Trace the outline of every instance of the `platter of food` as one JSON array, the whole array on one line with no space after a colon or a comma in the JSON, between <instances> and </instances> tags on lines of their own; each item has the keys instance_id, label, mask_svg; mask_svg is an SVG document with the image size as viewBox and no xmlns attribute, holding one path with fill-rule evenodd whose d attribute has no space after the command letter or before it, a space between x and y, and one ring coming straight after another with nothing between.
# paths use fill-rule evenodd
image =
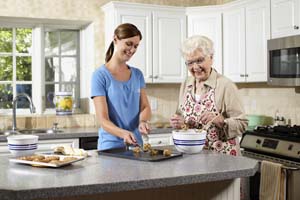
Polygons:
<instances>
[{"instance_id":1,"label":"platter of food","mask_svg":"<svg viewBox=\"0 0 300 200\"><path fill-rule=\"evenodd\" d=\"M43 154L33 154L35 155L25 156L19 157L10 159L9 161L13 163L23 164L28 165L30 165L34 167L51 167L56 168L64 166L83 160L86 157L82 156L68 156L51 154L47 155Z\"/></svg>"},{"instance_id":2,"label":"platter of food","mask_svg":"<svg viewBox=\"0 0 300 200\"><path fill-rule=\"evenodd\" d=\"M147 144L146 144L142 147L144 148L138 147L127 148L125 147L112 149L104 150L99 150L98 153L99 155L103 155L115 157L130 159L144 161L160 161L169 159L182 156L182 153L181 153L177 151L172 151L169 149L157 149L153 148Z\"/></svg>"}]
</instances>

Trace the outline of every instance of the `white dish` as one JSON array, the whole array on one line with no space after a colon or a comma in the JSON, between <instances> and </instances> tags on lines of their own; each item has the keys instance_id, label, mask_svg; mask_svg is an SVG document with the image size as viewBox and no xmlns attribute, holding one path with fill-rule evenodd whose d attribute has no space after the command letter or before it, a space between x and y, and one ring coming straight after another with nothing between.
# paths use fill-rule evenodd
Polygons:
<instances>
[{"instance_id":1,"label":"white dish","mask_svg":"<svg viewBox=\"0 0 300 200\"><path fill-rule=\"evenodd\" d=\"M8 136L7 139L8 147L10 151L13 155L17 157L22 156L30 155L34 154L37 148L38 144L38 139L39 137L35 135L10 135L12 136Z\"/></svg>"},{"instance_id":2,"label":"white dish","mask_svg":"<svg viewBox=\"0 0 300 200\"><path fill-rule=\"evenodd\" d=\"M24 164L31 165L37 167L51 167L56 168L68 165L72 163L80 161L84 159L86 157L80 156L70 156L58 155L52 154L50 155L38 154L44 156L45 158L53 156L55 156L59 157L59 160L62 161L67 158L77 158L74 160L58 163L54 163L40 162L35 161L23 160L20 159L21 157L10 159L9 161L13 163ZM35 155L37 155L36 153Z\"/></svg>"},{"instance_id":3,"label":"white dish","mask_svg":"<svg viewBox=\"0 0 300 200\"><path fill-rule=\"evenodd\" d=\"M186 153L189 154L200 153L205 145L206 137L207 132L204 130L200 131L196 129L189 129L187 130L174 130L172 133L173 141L176 149L180 152Z\"/></svg>"}]
</instances>

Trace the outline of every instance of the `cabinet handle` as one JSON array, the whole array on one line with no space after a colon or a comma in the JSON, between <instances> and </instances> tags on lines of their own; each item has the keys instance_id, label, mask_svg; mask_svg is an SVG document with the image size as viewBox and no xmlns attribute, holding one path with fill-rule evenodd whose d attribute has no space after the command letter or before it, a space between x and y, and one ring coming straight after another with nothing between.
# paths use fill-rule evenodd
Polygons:
<instances>
[{"instance_id":1,"label":"cabinet handle","mask_svg":"<svg viewBox=\"0 0 300 200\"><path fill-rule=\"evenodd\" d=\"M152 78L156 79L160 76L157 75Z\"/></svg>"},{"instance_id":2,"label":"cabinet handle","mask_svg":"<svg viewBox=\"0 0 300 200\"><path fill-rule=\"evenodd\" d=\"M148 78L153 78L153 75L149 75Z\"/></svg>"},{"instance_id":3,"label":"cabinet handle","mask_svg":"<svg viewBox=\"0 0 300 200\"><path fill-rule=\"evenodd\" d=\"M240 74L240 77L245 77L245 75L244 74Z\"/></svg>"},{"instance_id":4,"label":"cabinet handle","mask_svg":"<svg viewBox=\"0 0 300 200\"><path fill-rule=\"evenodd\" d=\"M245 74L245 77L248 77L248 74Z\"/></svg>"},{"instance_id":5,"label":"cabinet handle","mask_svg":"<svg viewBox=\"0 0 300 200\"><path fill-rule=\"evenodd\" d=\"M296 29L299 29L299 26L295 25L294 28L294 29L298 30Z\"/></svg>"},{"instance_id":6,"label":"cabinet handle","mask_svg":"<svg viewBox=\"0 0 300 200\"><path fill-rule=\"evenodd\" d=\"M158 144L161 144L162 142L163 141L158 141Z\"/></svg>"}]
</instances>

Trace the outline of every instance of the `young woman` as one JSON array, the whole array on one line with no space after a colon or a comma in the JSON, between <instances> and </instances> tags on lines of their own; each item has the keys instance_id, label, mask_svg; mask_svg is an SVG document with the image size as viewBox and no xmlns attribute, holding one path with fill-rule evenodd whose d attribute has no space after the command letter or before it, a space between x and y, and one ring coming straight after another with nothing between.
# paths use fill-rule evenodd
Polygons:
<instances>
[{"instance_id":1,"label":"young woman","mask_svg":"<svg viewBox=\"0 0 300 200\"><path fill-rule=\"evenodd\" d=\"M142 145L142 139L141 134L148 134L150 127L147 121L150 120L151 115L151 111L145 90L145 82L142 72L137 68L127 65L126 62L129 61L136 51L142 38L140 31L132 24L126 23L120 25L115 29L113 39L106 53L105 63L94 72L92 78L92 86L91 97L93 100L96 112L97 119L101 127L99 130L98 149L102 150L114 148L123 147L125 143L136 145Z\"/></svg>"}]
</instances>

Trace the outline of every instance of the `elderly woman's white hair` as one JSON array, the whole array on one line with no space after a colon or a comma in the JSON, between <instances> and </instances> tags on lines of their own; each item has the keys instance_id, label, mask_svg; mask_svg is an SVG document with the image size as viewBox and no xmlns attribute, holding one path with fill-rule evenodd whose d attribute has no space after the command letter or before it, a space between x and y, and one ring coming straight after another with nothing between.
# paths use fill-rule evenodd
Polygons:
<instances>
[{"instance_id":1,"label":"elderly woman's white hair","mask_svg":"<svg viewBox=\"0 0 300 200\"><path fill-rule=\"evenodd\" d=\"M209 55L213 56L214 52L214 50L213 43L208 37L199 35L195 35L186 39L182 44L181 51L184 58L185 58L196 50L198 49L202 51L205 56L209 56Z\"/></svg>"}]
</instances>

